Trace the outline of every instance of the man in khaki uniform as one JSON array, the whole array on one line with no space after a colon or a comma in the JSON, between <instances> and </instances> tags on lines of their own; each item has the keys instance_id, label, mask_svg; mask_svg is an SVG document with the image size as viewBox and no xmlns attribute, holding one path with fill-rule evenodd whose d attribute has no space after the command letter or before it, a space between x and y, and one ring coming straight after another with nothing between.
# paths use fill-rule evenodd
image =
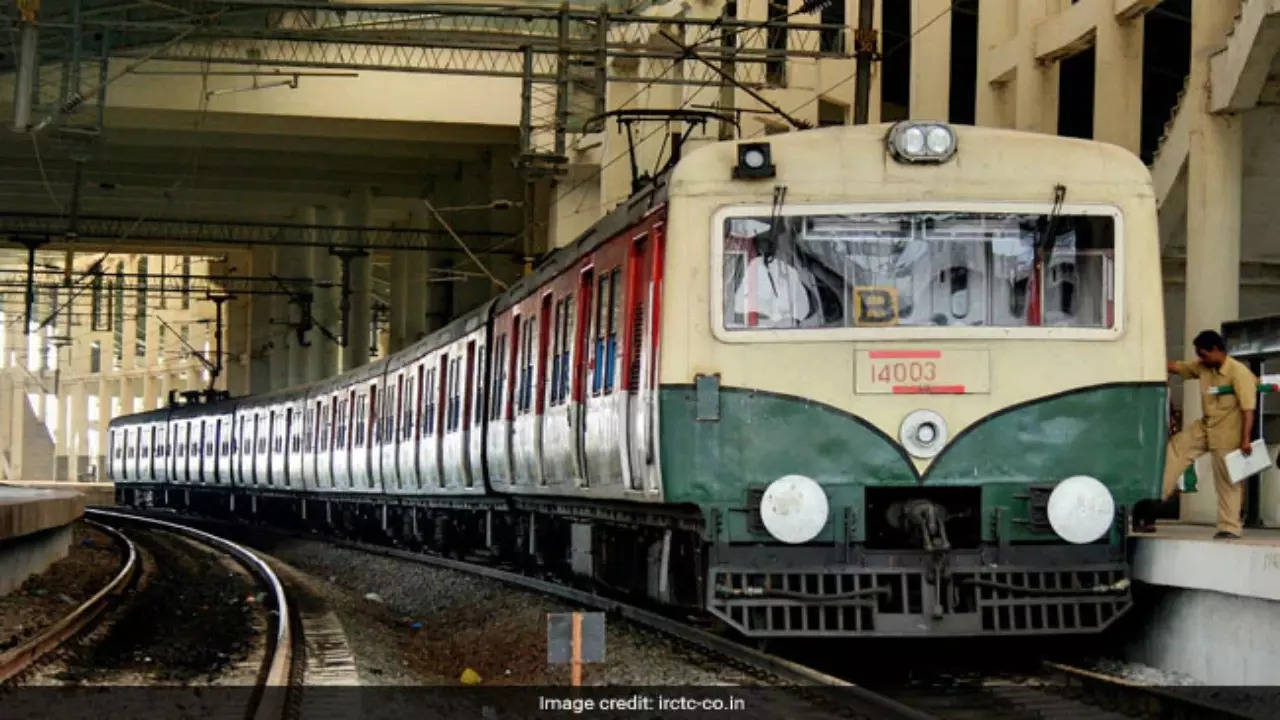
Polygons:
<instances>
[{"instance_id":1,"label":"man in khaki uniform","mask_svg":"<svg viewBox=\"0 0 1280 720\"><path fill-rule=\"evenodd\" d=\"M1194 362L1177 361L1168 363L1168 372L1199 381L1204 416L1169 439L1163 478L1163 500L1169 500L1178 489L1178 480L1190 465L1206 451L1211 454L1215 488L1218 500L1217 539L1239 538L1242 534L1241 510L1245 485L1231 483L1224 456L1237 448L1249 455L1256 408L1257 379L1245 365L1227 355L1224 340L1217 332L1206 330L1197 335L1193 343L1198 360ZM1231 384L1234 393L1221 395L1210 395L1209 388Z\"/></svg>"}]
</instances>

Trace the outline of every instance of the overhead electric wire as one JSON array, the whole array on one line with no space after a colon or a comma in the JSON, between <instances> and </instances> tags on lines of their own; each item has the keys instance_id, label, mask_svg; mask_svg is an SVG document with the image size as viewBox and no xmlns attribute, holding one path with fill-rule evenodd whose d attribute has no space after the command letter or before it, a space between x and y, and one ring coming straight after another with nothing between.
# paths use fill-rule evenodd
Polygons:
<instances>
[{"instance_id":1,"label":"overhead electric wire","mask_svg":"<svg viewBox=\"0 0 1280 720\"><path fill-rule=\"evenodd\" d=\"M956 0L952 0L949 6L933 17L927 22L915 30L905 39L883 54L881 60L894 54L906 46L918 35L955 9ZM790 112L794 113L814 103L823 95L856 77L855 71L813 95L810 99L793 108ZM765 130L763 128L749 137L757 137Z\"/></svg>"}]
</instances>

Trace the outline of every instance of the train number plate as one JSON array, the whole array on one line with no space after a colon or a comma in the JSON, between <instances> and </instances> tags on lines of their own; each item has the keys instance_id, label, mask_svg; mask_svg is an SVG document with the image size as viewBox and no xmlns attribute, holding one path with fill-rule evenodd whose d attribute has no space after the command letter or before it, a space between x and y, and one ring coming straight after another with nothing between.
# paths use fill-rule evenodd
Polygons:
<instances>
[{"instance_id":1,"label":"train number plate","mask_svg":"<svg viewBox=\"0 0 1280 720\"><path fill-rule=\"evenodd\" d=\"M990 384L989 352L985 350L886 349L856 352L855 389L857 393L880 394L959 394L988 393Z\"/></svg>"}]
</instances>

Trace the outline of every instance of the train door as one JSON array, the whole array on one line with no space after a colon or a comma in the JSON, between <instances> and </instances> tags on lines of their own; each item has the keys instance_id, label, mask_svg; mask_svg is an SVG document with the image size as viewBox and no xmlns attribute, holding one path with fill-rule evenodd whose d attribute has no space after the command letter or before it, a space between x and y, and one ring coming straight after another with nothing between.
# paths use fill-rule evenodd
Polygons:
<instances>
[{"instance_id":1,"label":"train door","mask_svg":"<svg viewBox=\"0 0 1280 720\"><path fill-rule=\"evenodd\" d=\"M238 426L235 436L235 444L233 448L233 462L236 467L233 478L233 483L238 486L246 486L250 483L246 461L251 441L249 440L248 429L249 424L244 411L240 410L236 415Z\"/></svg>"},{"instance_id":2,"label":"train door","mask_svg":"<svg viewBox=\"0 0 1280 720\"><path fill-rule=\"evenodd\" d=\"M587 396L588 370L590 364L591 328L595 282L594 268L588 268L582 272L577 293L578 300L575 321L576 331L572 333L572 376L569 389L570 422L574 440L573 446L575 469L575 482L578 487L585 487L589 485L587 469L585 434L585 400Z\"/></svg>"},{"instance_id":3,"label":"train door","mask_svg":"<svg viewBox=\"0 0 1280 720\"><path fill-rule=\"evenodd\" d=\"M383 416L383 427L380 448L383 486L391 491L398 492L403 490L402 472L398 466L405 400L407 368L402 368L392 373L387 373L385 385L385 402Z\"/></svg>"},{"instance_id":4,"label":"train door","mask_svg":"<svg viewBox=\"0 0 1280 720\"><path fill-rule=\"evenodd\" d=\"M492 356L487 430L486 435L487 452L485 457L490 481L495 488L504 488L512 482L511 448L511 404L515 362L515 349L518 338L519 317L495 320Z\"/></svg>"},{"instance_id":5,"label":"train door","mask_svg":"<svg viewBox=\"0 0 1280 720\"><path fill-rule=\"evenodd\" d=\"M485 404L486 346L482 341L473 353L469 353L475 360L469 359L470 370L468 374L471 385L469 413L471 425L467 452L469 463L468 488L478 483L482 483L484 461L483 457Z\"/></svg>"},{"instance_id":6,"label":"train door","mask_svg":"<svg viewBox=\"0 0 1280 720\"><path fill-rule=\"evenodd\" d=\"M226 427L228 420L227 416L220 416L215 420L214 439L216 451L214 462L213 480L215 484L222 485L227 483L227 461L229 457L229 450Z\"/></svg>"},{"instance_id":7,"label":"train door","mask_svg":"<svg viewBox=\"0 0 1280 720\"><path fill-rule=\"evenodd\" d=\"M304 439L307 433L306 412L306 400L294 401L289 411L288 424L289 430L286 440L289 456L288 462L289 472L289 483L291 487L301 490L306 488L304 477L305 466L304 455Z\"/></svg>"},{"instance_id":8,"label":"train door","mask_svg":"<svg viewBox=\"0 0 1280 720\"><path fill-rule=\"evenodd\" d=\"M455 358L455 392L453 425L458 449L456 466L457 472L458 487L469 488L473 486L473 481L469 457L470 452L472 396L475 386L474 380L476 344L474 340L468 340L465 347L465 352L462 356Z\"/></svg>"},{"instance_id":9,"label":"train door","mask_svg":"<svg viewBox=\"0 0 1280 720\"><path fill-rule=\"evenodd\" d=\"M514 462L514 484L527 484L541 486L545 484L542 472L541 414L543 410L542 379L545 355L546 319L550 312L551 298L549 292L541 301L541 312L523 318L521 337L518 399L513 427L512 449Z\"/></svg>"},{"instance_id":10,"label":"train door","mask_svg":"<svg viewBox=\"0 0 1280 720\"><path fill-rule=\"evenodd\" d=\"M333 486L332 465L332 446L333 434L332 411L335 401L334 395L320 398L317 406L318 418L315 441L315 475L317 488L328 488Z\"/></svg>"},{"instance_id":11,"label":"train door","mask_svg":"<svg viewBox=\"0 0 1280 720\"><path fill-rule=\"evenodd\" d=\"M566 294L553 300L543 375L543 381L546 387L546 398L542 418L542 471L544 484L559 484L571 481L576 487L580 475L577 449L579 431L575 423L576 415L570 392L571 366L573 359L573 338L576 332L576 294L569 288L564 288Z\"/></svg>"},{"instance_id":12,"label":"train door","mask_svg":"<svg viewBox=\"0 0 1280 720\"><path fill-rule=\"evenodd\" d=\"M367 394L361 399L361 414L362 420L357 438L359 455L358 478L361 489L365 490L374 489L376 481L374 463L374 445L376 425L379 417L378 410L378 404L379 396L376 383L369 383Z\"/></svg>"},{"instance_id":13,"label":"train door","mask_svg":"<svg viewBox=\"0 0 1280 720\"><path fill-rule=\"evenodd\" d=\"M105 455L106 455L106 476L109 481L116 482L120 480L115 474L118 464L116 460L118 450L117 441L117 432L113 429L108 429L108 438Z\"/></svg>"},{"instance_id":14,"label":"train door","mask_svg":"<svg viewBox=\"0 0 1280 720\"><path fill-rule=\"evenodd\" d=\"M583 454L585 462L585 483L598 487L623 485L625 481L622 458L623 393L617 391L617 372L623 291L621 270L617 267L603 268L596 274L592 303L590 330L587 342L586 374L591 381L583 387L582 432Z\"/></svg>"},{"instance_id":15,"label":"train door","mask_svg":"<svg viewBox=\"0 0 1280 720\"><path fill-rule=\"evenodd\" d=\"M174 428L173 448L175 456L173 482L178 483L186 483L188 474L186 459L188 450L186 437L187 427L187 422L177 422Z\"/></svg>"},{"instance_id":16,"label":"train door","mask_svg":"<svg viewBox=\"0 0 1280 720\"><path fill-rule=\"evenodd\" d=\"M397 432L396 463L400 489L411 490L419 487L417 448L417 428L422 400L423 365L418 363L408 366L402 373L405 385L401 405L401 414Z\"/></svg>"},{"instance_id":17,"label":"train door","mask_svg":"<svg viewBox=\"0 0 1280 720\"><path fill-rule=\"evenodd\" d=\"M636 491L654 491L658 490L656 470L656 366L658 302L660 297L662 228L658 225L633 241L628 262L626 332L624 353L625 361L622 380L626 405L629 490Z\"/></svg>"},{"instance_id":18,"label":"train door","mask_svg":"<svg viewBox=\"0 0 1280 720\"><path fill-rule=\"evenodd\" d=\"M297 429L298 420L295 416L293 404L286 404L282 409L281 453L277 456L281 459L282 467L281 477L283 485L290 489L296 489L295 478L298 463L295 456L296 448L294 441L298 433Z\"/></svg>"},{"instance_id":19,"label":"train door","mask_svg":"<svg viewBox=\"0 0 1280 720\"><path fill-rule=\"evenodd\" d=\"M430 442L433 460L432 472L434 476L436 488L442 489L447 486L447 478L444 471L443 454L443 444L446 431L447 403L449 385L448 376L450 355L447 349L440 353L437 363L438 367L433 367L433 376L431 422L433 431Z\"/></svg>"}]
</instances>

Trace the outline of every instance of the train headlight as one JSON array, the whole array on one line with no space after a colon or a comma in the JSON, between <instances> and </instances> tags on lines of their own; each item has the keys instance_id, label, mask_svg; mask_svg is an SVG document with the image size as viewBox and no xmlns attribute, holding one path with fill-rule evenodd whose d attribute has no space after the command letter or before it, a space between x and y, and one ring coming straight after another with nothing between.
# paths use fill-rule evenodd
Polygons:
<instances>
[{"instance_id":1,"label":"train headlight","mask_svg":"<svg viewBox=\"0 0 1280 720\"><path fill-rule=\"evenodd\" d=\"M902 122L894 126L889 133L888 142L890 152L896 160L901 162L920 163L941 163L949 159L956 153L957 141L954 131L946 125L939 123L926 123Z\"/></svg>"},{"instance_id":2,"label":"train headlight","mask_svg":"<svg viewBox=\"0 0 1280 720\"><path fill-rule=\"evenodd\" d=\"M786 475L772 482L766 489L760 502L760 513L764 526L773 537L785 543L796 544L808 542L818 535L827 522L829 511L827 496L819 484L811 478L801 475Z\"/></svg>"},{"instance_id":3,"label":"train headlight","mask_svg":"<svg viewBox=\"0 0 1280 720\"><path fill-rule=\"evenodd\" d=\"M935 457L946 444L948 434L945 420L935 411L921 409L908 414L900 426L900 440L905 449L914 457L925 459Z\"/></svg>"},{"instance_id":4,"label":"train headlight","mask_svg":"<svg viewBox=\"0 0 1280 720\"><path fill-rule=\"evenodd\" d=\"M1047 513L1049 523L1055 533L1068 542L1076 544L1092 543L1108 532L1114 520L1115 512L1114 500L1108 488L1096 478L1084 474L1063 479L1053 490L1048 500Z\"/></svg>"}]
</instances>

